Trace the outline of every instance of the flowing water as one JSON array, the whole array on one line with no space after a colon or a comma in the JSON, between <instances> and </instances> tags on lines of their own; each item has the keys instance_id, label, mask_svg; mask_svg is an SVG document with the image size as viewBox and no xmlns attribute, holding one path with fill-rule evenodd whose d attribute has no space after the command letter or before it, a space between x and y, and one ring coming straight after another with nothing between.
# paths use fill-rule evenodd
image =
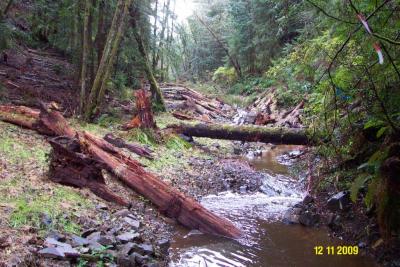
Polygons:
<instances>
[{"instance_id":1,"label":"flowing water","mask_svg":"<svg viewBox=\"0 0 400 267\"><path fill-rule=\"evenodd\" d=\"M280 222L285 211L303 199L304 192L298 187L299 181L289 176L288 167L291 163L291 158L299 154L299 147L291 146L278 146L263 152L261 157L248 159L255 168L266 172L266 176L259 193L251 194L236 194L229 192L224 192L217 195L206 196L201 201L204 206L216 213L231 220L245 233L243 238L234 240L202 234L196 231L188 231L179 227L171 245L172 261L171 266L207 267L216 266L295 266L303 267L318 266L335 266L363 267L376 266L369 258L358 256L333 256L325 255L319 256L315 255L314 246L330 246L345 245L341 240L330 238L326 229L308 228L298 225L287 225Z\"/></svg>"}]
</instances>

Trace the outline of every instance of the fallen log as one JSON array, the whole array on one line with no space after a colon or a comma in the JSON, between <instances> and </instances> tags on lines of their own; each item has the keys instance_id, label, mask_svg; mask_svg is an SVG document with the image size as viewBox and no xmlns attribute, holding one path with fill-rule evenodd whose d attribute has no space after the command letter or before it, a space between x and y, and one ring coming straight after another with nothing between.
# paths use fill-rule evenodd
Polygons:
<instances>
[{"instance_id":1,"label":"fallen log","mask_svg":"<svg viewBox=\"0 0 400 267\"><path fill-rule=\"evenodd\" d=\"M107 187L101 170L105 168L104 163L96 160L81 153L80 145L77 139L72 139L68 137L56 137L49 140L49 142L53 149L50 157L49 178L54 182L78 188L88 188L96 195L110 202L113 202L123 206L129 206L129 202L110 191Z\"/></svg>"},{"instance_id":2,"label":"fallen log","mask_svg":"<svg viewBox=\"0 0 400 267\"><path fill-rule=\"evenodd\" d=\"M152 155L153 151L137 144L131 143L126 143L123 139L115 137L113 134L109 133L104 136L103 139L110 143L119 148L125 148L134 153L140 156L153 160L154 156Z\"/></svg>"},{"instance_id":3,"label":"fallen log","mask_svg":"<svg viewBox=\"0 0 400 267\"><path fill-rule=\"evenodd\" d=\"M102 164L104 168L111 172L130 188L147 198L156 206L157 206L162 214L175 219L183 225L191 229L196 229L206 233L234 238L241 237L241 231L237 228L229 221L214 214L206 209L197 202L191 198L186 196L144 169L138 162L131 158L124 155L120 149L104 140L85 132L78 132L71 128L61 114L57 111L42 109L35 125L41 125L47 132L57 136L65 136L64 139L76 139L80 141L74 143L79 146L80 151L87 156L92 157L96 160L96 164ZM82 165L78 168L85 173L94 174L95 178L95 182L91 181L88 175L85 182L79 184L79 181L71 180L69 176L77 173L76 168L67 167L67 171L68 175L65 175L61 167L55 170L56 175L54 179L62 181L66 184L71 184L75 186L87 186L94 192L105 199L124 204L126 200L116 198L107 188L103 186L99 175L96 170L88 169L86 165ZM70 160L59 165L65 167L67 163L84 164L80 161L89 160L84 157L79 160L79 154L75 153L72 157L70 152ZM68 150L58 149L68 154ZM56 142L52 144L59 147ZM57 156L57 161L61 158Z\"/></svg>"},{"instance_id":4,"label":"fallen log","mask_svg":"<svg viewBox=\"0 0 400 267\"><path fill-rule=\"evenodd\" d=\"M274 128L249 125L243 126L223 124L200 124L192 125L183 123L178 125L171 125L167 127L172 129L177 133L195 137L205 137L218 139L233 140L279 144L307 145L311 142L304 129L278 128Z\"/></svg>"}]
</instances>

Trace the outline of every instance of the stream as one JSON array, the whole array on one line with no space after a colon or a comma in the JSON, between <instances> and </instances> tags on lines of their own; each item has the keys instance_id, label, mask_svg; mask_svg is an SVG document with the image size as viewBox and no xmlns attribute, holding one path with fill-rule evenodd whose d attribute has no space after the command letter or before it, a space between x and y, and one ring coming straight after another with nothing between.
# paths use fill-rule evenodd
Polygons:
<instances>
[{"instance_id":1,"label":"stream","mask_svg":"<svg viewBox=\"0 0 400 267\"><path fill-rule=\"evenodd\" d=\"M333 256L325 255L319 256L315 255L314 246L334 246L343 244L340 239L331 238L328 234L328 230L323 228L309 228L299 225L288 225L281 222L282 215L291 207L303 199L304 193L300 188L298 179L289 176L289 165L293 164L289 156L299 154L299 147L282 145L272 147L268 150L263 152L261 156L246 158L253 167L266 173L266 178L258 193L250 194L241 194L226 192L204 197L201 202L205 207L218 214L229 219L244 231L244 235L240 240L235 240L203 234L199 232L186 230L182 227L177 226L177 230L171 245L171 267L176 266L200 267L207 266L299 266L313 266L361 266L365 267L376 266L369 258L361 256Z\"/></svg>"}]
</instances>

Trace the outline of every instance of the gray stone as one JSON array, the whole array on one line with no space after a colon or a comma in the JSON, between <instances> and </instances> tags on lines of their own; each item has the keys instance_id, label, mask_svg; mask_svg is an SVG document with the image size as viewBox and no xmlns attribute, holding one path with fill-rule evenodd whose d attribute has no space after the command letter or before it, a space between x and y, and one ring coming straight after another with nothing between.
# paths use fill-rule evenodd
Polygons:
<instances>
[{"instance_id":1,"label":"gray stone","mask_svg":"<svg viewBox=\"0 0 400 267\"><path fill-rule=\"evenodd\" d=\"M117 240L121 241L122 243L126 243L134 240L140 236L140 234L139 233L131 232L125 232L127 233L123 233L117 236Z\"/></svg>"},{"instance_id":2,"label":"gray stone","mask_svg":"<svg viewBox=\"0 0 400 267\"><path fill-rule=\"evenodd\" d=\"M126 256L118 255L116 259L117 266L122 267L133 267L137 266L136 263L135 259L128 256Z\"/></svg>"},{"instance_id":3,"label":"gray stone","mask_svg":"<svg viewBox=\"0 0 400 267\"><path fill-rule=\"evenodd\" d=\"M327 205L330 210L335 212L338 211L342 211L347 210L350 206L351 202L350 197L348 192L343 191L338 193L333 196L328 200Z\"/></svg>"},{"instance_id":4,"label":"gray stone","mask_svg":"<svg viewBox=\"0 0 400 267\"><path fill-rule=\"evenodd\" d=\"M131 254L133 248L135 244L131 242L129 242L123 245L118 246L118 250L122 256L123 255L127 256L130 254Z\"/></svg>"},{"instance_id":5,"label":"gray stone","mask_svg":"<svg viewBox=\"0 0 400 267\"><path fill-rule=\"evenodd\" d=\"M242 151L240 148L236 147L233 148L233 152L235 155L239 155L243 152Z\"/></svg>"},{"instance_id":6,"label":"gray stone","mask_svg":"<svg viewBox=\"0 0 400 267\"><path fill-rule=\"evenodd\" d=\"M101 203L97 205L96 204L96 209L99 210L108 210L108 206L106 204L102 203Z\"/></svg>"},{"instance_id":7,"label":"gray stone","mask_svg":"<svg viewBox=\"0 0 400 267\"><path fill-rule=\"evenodd\" d=\"M136 252L142 255L152 255L154 252L153 246L150 244L142 243L144 244L135 244L134 249L133 247L134 252Z\"/></svg>"},{"instance_id":8,"label":"gray stone","mask_svg":"<svg viewBox=\"0 0 400 267\"><path fill-rule=\"evenodd\" d=\"M159 248L162 254L167 254L170 247L170 241L167 239L162 239L157 241L157 245Z\"/></svg>"},{"instance_id":9,"label":"gray stone","mask_svg":"<svg viewBox=\"0 0 400 267\"><path fill-rule=\"evenodd\" d=\"M58 249L64 253L66 257L71 258L76 258L80 256L80 253L78 251L74 249L70 246L65 246L67 247L57 247L57 249Z\"/></svg>"},{"instance_id":10,"label":"gray stone","mask_svg":"<svg viewBox=\"0 0 400 267\"><path fill-rule=\"evenodd\" d=\"M307 211L303 213L299 216L299 221L302 225L310 227L316 225L314 224L318 223L320 218L318 214L314 214L308 211Z\"/></svg>"},{"instance_id":11,"label":"gray stone","mask_svg":"<svg viewBox=\"0 0 400 267\"><path fill-rule=\"evenodd\" d=\"M88 246L92 251L96 251L104 249L104 248L100 243L92 241L93 242L90 242Z\"/></svg>"},{"instance_id":12,"label":"gray stone","mask_svg":"<svg viewBox=\"0 0 400 267\"><path fill-rule=\"evenodd\" d=\"M79 246L84 246L89 244L89 240L88 240L85 238L80 237L76 235L72 235L71 238L71 242L72 246L76 247Z\"/></svg>"},{"instance_id":13,"label":"gray stone","mask_svg":"<svg viewBox=\"0 0 400 267\"><path fill-rule=\"evenodd\" d=\"M251 124L253 124L255 121L257 116L257 112L253 111L251 111L247 113L245 118L245 122Z\"/></svg>"},{"instance_id":14,"label":"gray stone","mask_svg":"<svg viewBox=\"0 0 400 267\"><path fill-rule=\"evenodd\" d=\"M144 256L139 254L135 252L133 252L130 256L131 259L134 259L136 263L140 266L144 265L148 259L148 256Z\"/></svg>"},{"instance_id":15,"label":"gray stone","mask_svg":"<svg viewBox=\"0 0 400 267\"><path fill-rule=\"evenodd\" d=\"M129 217L125 217L124 220L127 223L132 227L135 229L138 229L140 226L140 221L133 219Z\"/></svg>"},{"instance_id":16,"label":"gray stone","mask_svg":"<svg viewBox=\"0 0 400 267\"><path fill-rule=\"evenodd\" d=\"M85 238L89 236L91 234L98 231L96 230L98 229L92 228L90 229L88 229L83 232L81 236Z\"/></svg>"},{"instance_id":17,"label":"gray stone","mask_svg":"<svg viewBox=\"0 0 400 267\"><path fill-rule=\"evenodd\" d=\"M288 210L284 215L283 220L284 223L289 224L298 224L299 222L299 216L298 214L294 214L293 215L292 210Z\"/></svg>"},{"instance_id":18,"label":"gray stone","mask_svg":"<svg viewBox=\"0 0 400 267\"><path fill-rule=\"evenodd\" d=\"M245 185L241 186L240 185L239 192L242 194L246 194L247 192L247 186Z\"/></svg>"},{"instance_id":19,"label":"gray stone","mask_svg":"<svg viewBox=\"0 0 400 267\"><path fill-rule=\"evenodd\" d=\"M39 251L38 250L38 254L44 257L49 258L63 259L65 258L65 254L59 249L54 247L49 247L51 248L45 248Z\"/></svg>"},{"instance_id":20,"label":"gray stone","mask_svg":"<svg viewBox=\"0 0 400 267\"><path fill-rule=\"evenodd\" d=\"M95 232L93 233L88 236L87 235L87 240L89 240L89 242L98 242L101 236L101 233L99 232Z\"/></svg>"},{"instance_id":21,"label":"gray stone","mask_svg":"<svg viewBox=\"0 0 400 267\"><path fill-rule=\"evenodd\" d=\"M115 236L110 235L106 235L104 236L100 236L100 238L96 241L99 243L104 246L112 246L116 241L114 237Z\"/></svg>"},{"instance_id":22,"label":"gray stone","mask_svg":"<svg viewBox=\"0 0 400 267\"><path fill-rule=\"evenodd\" d=\"M128 216L131 212L127 209L123 209L121 210L120 210L114 213L114 216L119 217L124 217Z\"/></svg>"},{"instance_id":23,"label":"gray stone","mask_svg":"<svg viewBox=\"0 0 400 267\"><path fill-rule=\"evenodd\" d=\"M311 196L307 194L304 198L302 202L303 202L304 205L307 205L313 202L314 200L315 199Z\"/></svg>"}]
</instances>

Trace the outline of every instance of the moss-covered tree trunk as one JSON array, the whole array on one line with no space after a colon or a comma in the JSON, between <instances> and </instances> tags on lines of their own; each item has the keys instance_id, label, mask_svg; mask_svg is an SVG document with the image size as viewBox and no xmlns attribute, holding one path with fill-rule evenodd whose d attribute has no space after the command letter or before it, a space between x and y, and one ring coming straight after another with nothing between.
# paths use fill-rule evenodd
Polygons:
<instances>
[{"instance_id":1,"label":"moss-covered tree trunk","mask_svg":"<svg viewBox=\"0 0 400 267\"><path fill-rule=\"evenodd\" d=\"M205 137L218 139L243 141L254 142L260 142L278 144L305 145L310 144L311 142L304 129L292 128L277 128L257 126L242 126L223 124L198 124L194 125L188 124L182 124L178 125L172 125L168 127L174 129L177 133L181 133L189 136L200 137Z\"/></svg>"},{"instance_id":2,"label":"moss-covered tree trunk","mask_svg":"<svg viewBox=\"0 0 400 267\"><path fill-rule=\"evenodd\" d=\"M149 62L148 55L141 35L137 26L136 17L135 19L135 14L131 14L131 23L136 41L137 42L139 51L143 59L144 63L144 70L146 74L148 80L150 84L150 88L152 95L152 101L155 105L158 111L164 111L166 110L165 106L165 102L160 88L153 74L153 72Z\"/></svg>"},{"instance_id":3,"label":"moss-covered tree trunk","mask_svg":"<svg viewBox=\"0 0 400 267\"><path fill-rule=\"evenodd\" d=\"M106 85L109 75L111 69L114 62L113 58L115 57L117 51L124 27L125 18L132 0L119 0L117 5L109 32L107 37L102 55L94 81L89 96L88 102L86 106L85 115L85 120L90 121L95 112L96 108L100 105L103 99L105 91Z\"/></svg>"}]
</instances>

